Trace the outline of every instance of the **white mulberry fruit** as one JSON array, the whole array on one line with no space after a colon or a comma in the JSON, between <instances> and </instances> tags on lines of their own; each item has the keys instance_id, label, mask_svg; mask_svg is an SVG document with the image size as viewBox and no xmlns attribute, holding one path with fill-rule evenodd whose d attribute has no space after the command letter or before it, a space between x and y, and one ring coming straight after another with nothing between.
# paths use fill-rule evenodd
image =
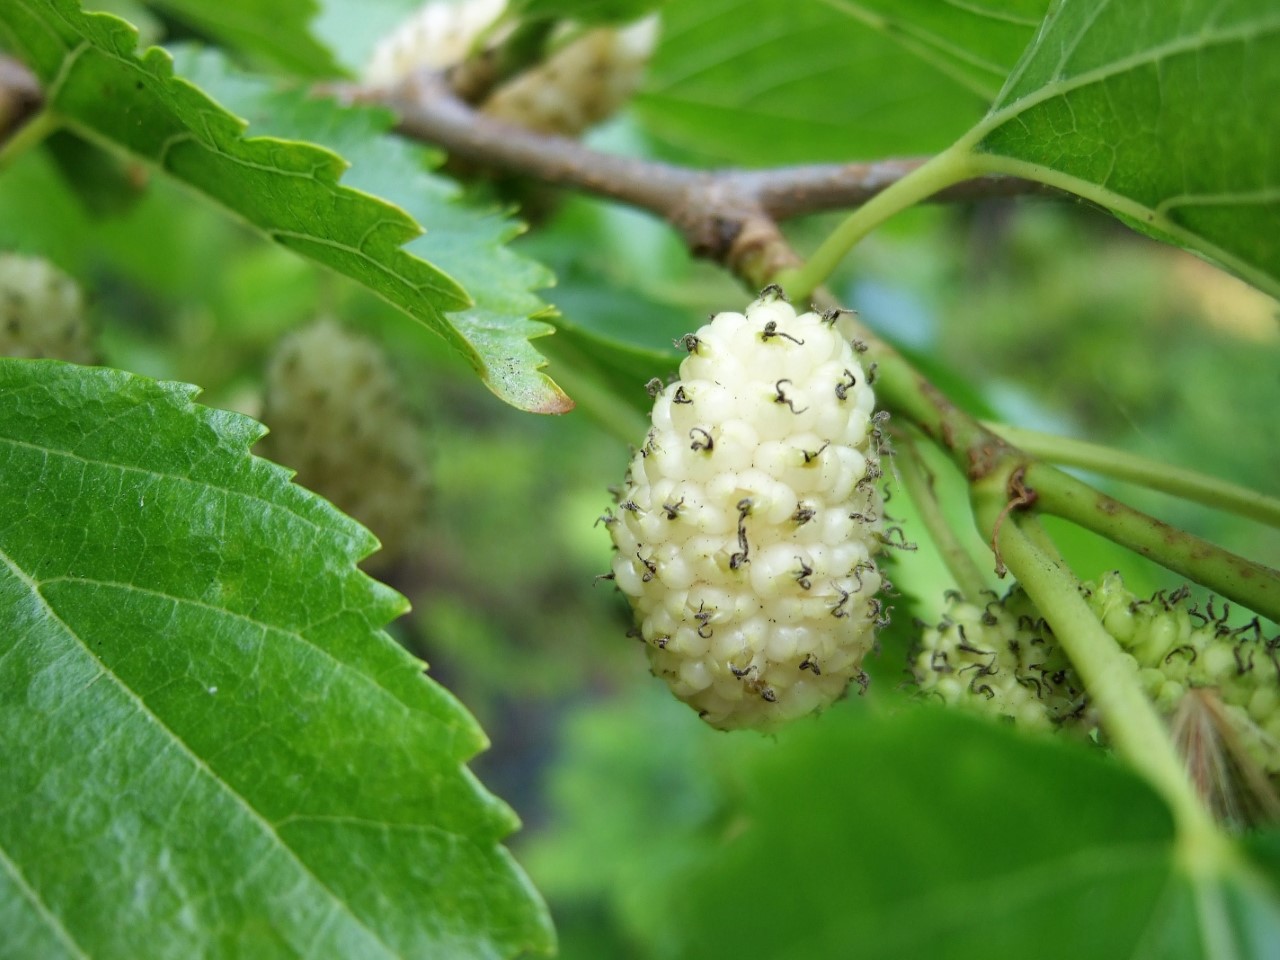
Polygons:
<instances>
[{"instance_id":1,"label":"white mulberry fruit","mask_svg":"<svg viewBox=\"0 0 1280 960\"><path fill-rule=\"evenodd\" d=\"M567 21L550 39L551 52L542 60L488 91L478 106L481 113L536 132L575 136L614 113L637 90L657 39L658 17L651 16L624 26L602 26L582 30ZM365 71L365 81L373 87L393 87L421 68L440 71L462 66L473 55L485 52L475 49L483 41L490 51L511 32L508 23L492 30L506 9L506 0L466 0L460 3L430 0L378 44ZM453 77L465 87L474 78Z\"/></svg>"},{"instance_id":2,"label":"white mulberry fruit","mask_svg":"<svg viewBox=\"0 0 1280 960\"><path fill-rule=\"evenodd\" d=\"M80 364L91 364L97 361L91 328L86 318L83 299L79 288L69 276L41 258L6 253L0 255L0 356L57 359Z\"/></svg>"},{"instance_id":3,"label":"white mulberry fruit","mask_svg":"<svg viewBox=\"0 0 1280 960\"><path fill-rule=\"evenodd\" d=\"M267 371L263 418L270 431L262 442L262 455L296 471L296 481L326 498L372 531L382 543L382 549L364 563L368 569L384 568L403 556L423 531L429 492L429 472L421 427L402 400L402 390L383 352L372 341L347 331L327 318L285 336L274 352Z\"/></svg>"},{"instance_id":4,"label":"white mulberry fruit","mask_svg":"<svg viewBox=\"0 0 1280 960\"><path fill-rule=\"evenodd\" d=\"M567 42L544 62L520 74L495 90L483 103L482 113L537 132L574 136L615 113L638 89L657 37L657 18L652 16L622 28L603 27L589 30Z\"/></svg>"},{"instance_id":5,"label":"white mulberry fruit","mask_svg":"<svg viewBox=\"0 0 1280 960\"><path fill-rule=\"evenodd\" d=\"M654 672L712 726L768 728L819 709L840 697L852 681L866 682L860 666L882 618L875 554L881 542L879 419L873 416L874 396L851 341L840 333L838 315L798 314L770 287L742 313L723 312L683 341L690 354L681 364L679 378L656 394L649 437L633 457L616 516L605 515L617 550L611 575L632 604Z\"/></svg>"},{"instance_id":6,"label":"white mulberry fruit","mask_svg":"<svg viewBox=\"0 0 1280 960\"><path fill-rule=\"evenodd\" d=\"M365 82L376 87L389 87L397 84L419 69L444 70L462 63L466 59L480 39L506 10L506 0L467 0L457 3L446 0L430 0L411 15L378 43L364 72Z\"/></svg>"}]
</instances>

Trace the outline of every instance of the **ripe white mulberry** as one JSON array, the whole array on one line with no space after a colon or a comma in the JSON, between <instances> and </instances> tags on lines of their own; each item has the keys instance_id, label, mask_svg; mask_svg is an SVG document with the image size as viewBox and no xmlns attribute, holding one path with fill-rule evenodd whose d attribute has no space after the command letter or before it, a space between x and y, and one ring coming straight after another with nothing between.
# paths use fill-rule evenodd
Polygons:
<instances>
[{"instance_id":1,"label":"ripe white mulberry","mask_svg":"<svg viewBox=\"0 0 1280 960\"><path fill-rule=\"evenodd\" d=\"M860 665L884 616L876 593L882 581L873 558L881 542L879 418L873 416L874 396L852 341L842 334L838 314L797 313L770 287L742 313L722 312L683 342L689 352L677 379L656 394L649 436L633 457L616 516L606 515L616 549L612 577L633 606L654 672L710 724L723 729L772 726L817 710L842 696L851 681L867 682Z\"/></svg>"},{"instance_id":2,"label":"ripe white mulberry","mask_svg":"<svg viewBox=\"0 0 1280 960\"><path fill-rule=\"evenodd\" d=\"M384 568L399 559L423 532L429 493L429 469L425 458L422 429L403 401L401 388L385 355L374 342L350 332L327 318L292 333L283 339L272 356L266 375L263 420L271 430L262 442L261 454L297 471L296 481L323 496L371 530L383 544L364 564L369 570Z\"/></svg>"},{"instance_id":3,"label":"ripe white mulberry","mask_svg":"<svg viewBox=\"0 0 1280 960\"><path fill-rule=\"evenodd\" d=\"M658 20L654 15L627 25L580 29L568 22L550 38L550 52L545 59L490 90L477 107L482 113L537 132L575 136L614 113L637 90L656 41ZM430 0L379 43L365 71L365 81L373 87L393 87L418 69L442 71L462 65L483 41L490 50L510 33L509 25L495 26L506 9L506 0L466 0L460 3Z\"/></svg>"},{"instance_id":4,"label":"ripe white mulberry","mask_svg":"<svg viewBox=\"0 0 1280 960\"><path fill-rule=\"evenodd\" d=\"M6 253L0 255L0 356L57 359L80 364L93 364L97 359L80 289L68 275L41 258Z\"/></svg>"}]
</instances>

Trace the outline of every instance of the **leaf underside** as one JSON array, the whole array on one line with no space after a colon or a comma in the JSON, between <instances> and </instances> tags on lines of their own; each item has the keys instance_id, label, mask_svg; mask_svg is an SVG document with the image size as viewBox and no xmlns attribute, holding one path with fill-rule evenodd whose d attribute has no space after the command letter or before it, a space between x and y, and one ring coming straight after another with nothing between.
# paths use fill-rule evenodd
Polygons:
<instances>
[{"instance_id":1,"label":"leaf underside","mask_svg":"<svg viewBox=\"0 0 1280 960\"><path fill-rule=\"evenodd\" d=\"M990 113L969 138L982 170L1019 175L1059 186L1111 209L1137 229L1199 251L1269 293L1280 294L1280 18L1280 9L1270 0L1180 0L1064 0L1025 55Z\"/></svg>"},{"instance_id":2,"label":"leaf underside","mask_svg":"<svg viewBox=\"0 0 1280 960\"><path fill-rule=\"evenodd\" d=\"M134 956L197 956L502 957L549 948L552 937L543 906L498 841L516 826L510 809L484 791L462 764L486 744L474 720L380 629L406 606L401 598L354 567L376 544L368 532L289 480L288 472L247 453L263 428L245 417L194 405L195 387L60 363L0 359L0 516L12 518L0 531L0 914L5 956Z\"/></svg>"},{"instance_id":3,"label":"leaf underside","mask_svg":"<svg viewBox=\"0 0 1280 960\"><path fill-rule=\"evenodd\" d=\"M944 4L931 0L833 0L800 4L766 0L708 0L694 4L670 4L664 7L662 36L638 110L647 129L658 139L708 161L758 165L865 159L935 151L946 146L980 119L1043 16L1049 0L997 0Z\"/></svg>"},{"instance_id":4,"label":"leaf underside","mask_svg":"<svg viewBox=\"0 0 1280 960\"><path fill-rule=\"evenodd\" d=\"M326 147L273 135L245 137L245 121L226 110L186 79L175 76L170 55L157 47L135 56L136 31L110 15L80 13L74 0L0 0L0 37L25 60L45 85L48 105L77 134L145 160L249 223L278 244L360 282L434 331L465 357L496 394L519 408L543 413L564 412L573 404L538 368L544 363L527 338L550 333L550 326L529 318L548 309L524 285L548 283L548 275L534 264L522 263L513 281L496 266L515 257L495 252L518 228L498 217L461 206L456 189L439 180L430 204L418 203L429 233L403 208L353 185L377 175L359 169L339 183L349 161ZM391 123L386 117L380 125L351 121L376 143L351 144L374 162L406 150L383 135ZM341 109L332 105L321 123L342 128Z\"/></svg>"},{"instance_id":5,"label":"leaf underside","mask_svg":"<svg viewBox=\"0 0 1280 960\"><path fill-rule=\"evenodd\" d=\"M785 960L846 956L964 960L1035 956L1037 960L1260 957L1280 933L1276 891L1237 866L1197 885L1175 865L1172 822L1158 798L1132 773L1079 746L1038 741L949 712L924 710L880 720L836 710L817 723L796 728L779 748L736 766L743 794L734 819L692 870L664 881L672 928L680 931L682 957L716 960L756 955ZM744 922L742 903L769 905Z\"/></svg>"}]
</instances>

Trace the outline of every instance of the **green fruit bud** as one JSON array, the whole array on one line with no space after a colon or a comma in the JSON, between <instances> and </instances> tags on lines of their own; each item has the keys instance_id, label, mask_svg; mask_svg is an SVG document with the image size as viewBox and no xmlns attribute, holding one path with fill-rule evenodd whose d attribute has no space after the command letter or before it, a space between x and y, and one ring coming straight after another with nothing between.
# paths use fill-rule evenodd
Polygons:
<instances>
[{"instance_id":1,"label":"green fruit bud","mask_svg":"<svg viewBox=\"0 0 1280 960\"><path fill-rule=\"evenodd\" d=\"M0 254L0 356L55 359L82 364L96 363L92 332L86 319L83 298L78 287L70 277L43 259L15 254Z\"/></svg>"},{"instance_id":2,"label":"green fruit bud","mask_svg":"<svg viewBox=\"0 0 1280 960\"><path fill-rule=\"evenodd\" d=\"M402 390L385 355L372 341L347 331L331 320L321 320L282 339L267 370L263 420L271 430L262 442L262 454L297 471L297 482L320 494L370 529L382 542L382 549L365 563L371 569L388 566L405 554L422 534L430 481L421 428L402 401Z\"/></svg>"}]
</instances>

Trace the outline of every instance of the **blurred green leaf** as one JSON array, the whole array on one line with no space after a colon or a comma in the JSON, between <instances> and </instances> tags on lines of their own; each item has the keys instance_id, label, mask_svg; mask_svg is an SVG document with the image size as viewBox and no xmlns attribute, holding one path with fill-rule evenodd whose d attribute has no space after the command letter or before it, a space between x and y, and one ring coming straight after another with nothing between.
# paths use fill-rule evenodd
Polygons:
<instances>
[{"instance_id":1,"label":"blurred green leaf","mask_svg":"<svg viewBox=\"0 0 1280 960\"><path fill-rule=\"evenodd\" d=\"M142 195L148 172L142 165L106 151L83 139L64 132L56 132L46 139L44 146L71 191L76 195L86 212L96 217L103 217L125 213Z\"/></svg>"},{"instance_id":2,"label":"blurred green leaf","mask_svg":"<svg viewBox=\"0 0 1280 960\"><path fill-rule=\"evenodd\" d=\"M220 0L215 4L202 0L148 0L149 4L205 32L228 47L272 63L288 72L308 76L329 76L340 70L331 52L311 35L309 26L319 10L319 0Z\"/></svg>"},{"instance_id":3,"label":"blurred green leaf","mask_svg":"<svg viewBox=\"0 0 1280 960\"><path fill-rule=\"evenodd\" d=\"M1094 0L1064 0L1023 58L985 120L963 142L973 146L980 169L1039 180L1080 195L1110 209L1136 229L1201 252L1273 295L1280 293L1280 154L1274 133L1280 126L1280 8L1271 0L1191 0L1173 5L1160 0L1099 3Z\"/></svg>"},{"instance_id":4,"label":"blurred green leaf","mask_svg":"<svg viewBox=\"0 0 1280 960\"><path fill-rule=\"evenodd\" d=\"M312 32L320 42L328 46L343 67L354 73L359 73L367 64L378 41L416 13L424 4L423 0L316 0L321 11L312 24ZM458 6L467 0L448 0Z\"/></svg>"},{"instance_id":5,"label":"blurred green leaf","mask_svg":"<svg viewBox=\"0 0 1280 960\"><path fill-rule=\"evenodd\" d=\"M196 406L193 387L51 362L0 360L0 516L22 519L0 527L0 808L0 915L9 956L286 956L512 956L524 949L548 950L553 939L543 908L498 841L517 825L509 809L483 790L462 764L487 744L475 721L380 629L407 604L354 567L376 544L369 533L288 479L287 472L247 453L263 429L248 418Z\"/></svg>"},{"instance_id":6,"label":"blurred green leaf","mask_svg":"<svg viewBox=\"0 0 1280 960\"><path fill-rule=\"evenodd\" d=\"M662 37L650 70L650 81L637 103L646 127L655 137L707 161L759 165L863 159L936 151L946 146L980 118L1042 19L1049 0L985 0L975 3L939 3L934 0L832 0L822 3L791 3L784 0L707 0L703 2L670 4L664 9Z\"/></svg>"},{"instance_id":7,"label":"blurred green leaf","mask_svg":"<svg viewBox=\"0 0 1280 960\"><path fill-rule=\"evenodd\" d=\"M608 23L629 22L665 5L668 0L515 0L510 7L511 13L525 19L572 19L582 23Z\"/></svg>"},{"instance_id":8,"label":"blurred green leaf","mask_svg":"<svg viewBox=\"0 0 1280 960\"><path fill-rule=\"evenodd\" d=\"M307 115L315 129L348 149L362 164L344 186L337 183L348 162L336 153L312 144L264 136L244 137L245 122L219 106L188 81L174 77L171 56L156 47L135 58L133 29L113 16L81 14L69 0L5 0L14 11L0 22L0 29L47 85L50 105L72 129L86 137L109 143L149 162L242 217L287 248L359 281L434 330L473 365L493 392L519 408L541 412L562 412L572 404L538 369L542 361L527 339L551 331L528 316L546 309L529 289L549 281L545 270L500 248L519 228L500 217L477 213L459 204L457 187L425 175L418 152L382 136L390 125L390 117L322 102L308 105L302 95L258 102L285 112L264 114L277 129L290 126L293 108ZM415 204L433 228L426 236L413 217L369 189L370 183L398 185L383 167L368 164L383 164L420 187L430 186ZM214 68L201 77L205 83L224 77L220 90L261 97L263 88ZM458 275L474 292L477 303L446 270Z\"/></svg>"},{"instance_id":9,"label":"blurred green leaf","mask_svg":"<svg viewBox=\"0 0 1280 960\"><path fill-rule=\"evenodd\" d=\"M1280 939L1276 892L1226 864L1221 882L1205 880L1194 890L1174 865L1172 823L1161 802L1135 775L1083 747L1029 739L987 723L927 709L883 719L836 708L815 723L801 724L738 766L743 796L719 841L692 870L664 881L662 906L683 941L679 956L705 960L757 956L779 960L858 956L882 958L1092 958L1264 956Z\"/></svg>"}]
</instances>

